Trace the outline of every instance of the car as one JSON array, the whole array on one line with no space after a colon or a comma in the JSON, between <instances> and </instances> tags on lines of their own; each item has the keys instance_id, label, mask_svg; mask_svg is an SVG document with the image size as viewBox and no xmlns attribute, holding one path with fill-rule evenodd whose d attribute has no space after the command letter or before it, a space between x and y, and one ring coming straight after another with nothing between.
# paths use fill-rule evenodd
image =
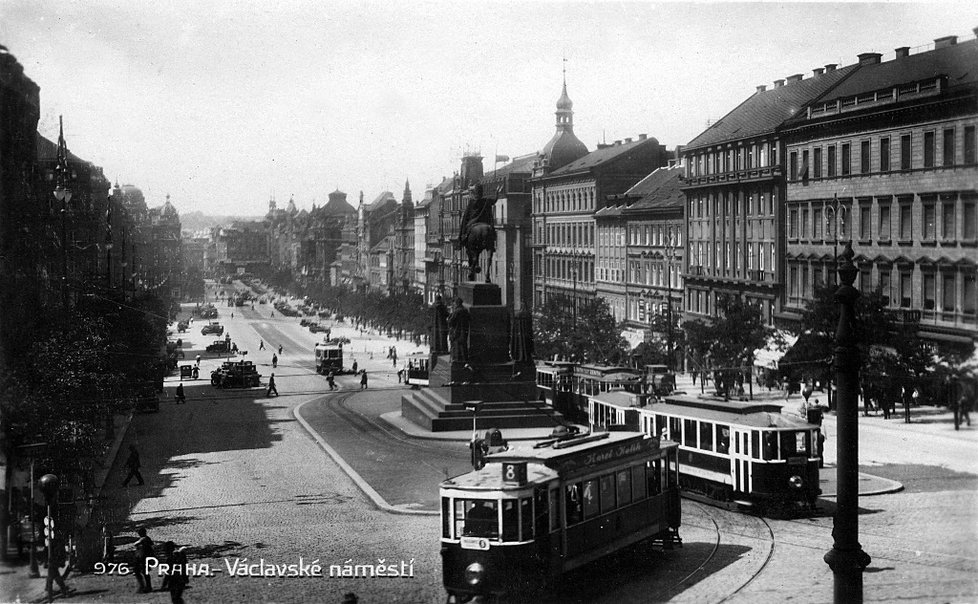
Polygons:
<instances>
[{"instance_id":1,"label":"car","mask_svg":"<svg viewBox=\"0 0 978 604\"><path fill-rule=\"evenodd\" d=\"M310 326L311 322L308 318L302 318L300 321L300 326L301 326L305 327Z\"/></svg>"},{"instance_id":2,"label":"car","mask_svg":"<svg viewBox=\"0 0 978 604\"><path fill-rule=\"evenodd\" d=\"M185 321L182 321L178 322L178 332L182 333L187 331L189 326L189 322L184 320Z\"/></svg>"},{"instance_id":3,"label":"car","mask_svg":"<svg viewBox=\"0 0 978 604\"><path fill-rule=\"evenodd\" d=\"M214 340L212 344L211 344L206 347L206 351L208 352L227 353L229 350L230 344L228 340Z\"/></svg>"},{"instance_id":4,"label":"car","mask_svg":"<svg viewBox=\"0 0 978 604\"><path fill-rule=\"evenodd\" d=\"M260 380L261 376L252 362L248 361L230 361L223 363L221 368L213 371L211 375L211 381L213 386L220 388L230 388L237 387L246 388L260 386Z\"/></svg>"},{"instance_id":5,"label":"car","mask_svg":"<svg viewBox=\"0 0 978 604\"><path fill-rule=\"evenodd\" d=\"M203 335L213 334L222 335L224 331L224 327L219 323L215 322L212 322L202 328L201 333Z\"/></svg>"},{"instance_id":6,"label":"car","mask_svg":"<svg viewBox=\"0 0 978 604\"><path fill-rule=\"evenodd\" d=\"M329 328L325 326L315 322L309 324L309 329L311 333L325 332L329 331Z\"/></svg>"}]
</instances>

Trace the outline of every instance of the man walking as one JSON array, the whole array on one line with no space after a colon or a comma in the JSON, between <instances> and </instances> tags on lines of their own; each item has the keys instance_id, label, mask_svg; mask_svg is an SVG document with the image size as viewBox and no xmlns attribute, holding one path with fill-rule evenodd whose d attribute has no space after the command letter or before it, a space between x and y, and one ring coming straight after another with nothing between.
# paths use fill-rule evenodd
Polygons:
<instances>
[{"instance_id":1,"label":"man walking","mask_svg":"<svg viewBox=\"0 0 978 604\"><path fill-rule=\"evenodd\" d=\"M276 387L274 377L274 372L270 376L268 386L266 393L266 397L270 397L272 392L274 392L275 396L278 396L279 394Z\"/></svg>"},{"instance_id":2,"label":"man walking","mask_svg":"<svg viewBox=\"0 0 978 604\"><path fill-rule=\"evenodd\" d=\"M283 347L280 343L280 345L278 348L278 353L280 356L283 352Z\"/></svg>"},{"instance_id":3,"label":"man walking","mask_svg":"<svg viewBox=\"0 0 978 604\"><path fill-rule=\"evenodd\" d=\"M175 396L176 404L185 404L186 402L184 391L184 387L182 382L177 385Z\"/></svg>"},{"instance_id":4,"label":"man walking","mask_svg":"<svg viewBox=\"0 0 978 604\"><path fill-rule=\"evenodd\" d=\"M145 528L139 528L137 531L139 538L134 544L136 554L133 571L138 583L138 593L147 593L152 592L151 577L146 571L146 560L153 556L153 541L148 536Z\"/></svg>"},{"instance_id":5,"label":"man walking","mask_svg":"<svg viewBox=\"0 0 978 604\"><path fill-rule=\"evenodd\" d=\"M130 453L125 463L126 466L129 470L127 477L123 481L123 486L128 486L129 481L133 478L137 478L139 487L140 486L144 485L144 481L139 470L141 466L138 451L134 445L129 445Z\"/></svg>"},{"instance_id":6,"label":"man walking","mask_svg":"<svg viewBox=\"0 0 978 604\"><path fill-rule=\"evenodd\" d=\"M360 386L361 384L361 389L367 389L368 385L368 381L367 372L364 370L361 375Z\"/></svg>"},{"instance_id":7,"label":"man walking","mask_svg":"<svg viewBox=\"0 0 978 604\"><path fill-rule=\"evenodd\" d=\"M265 347L264 346L263 340L260 340L260 343L259 350L264 350Z\"/></svg>"},{"instance_id":8,"label":"man walking","mask_svg":"<svg viewBox=\"0 0 978 604\"><path fill-rule=\"evenodd\" d=\"M333 371L334 370L330 370L327 376L327 380L329 387L330 391L336 390L335 379L335 375Z\"/></svg>"},{"instance_id":9,"label":"man walking","mask_svg":"<svg viewBox=\"0 0 978 604\"><path fill-rule=\"evenodd\" d=\"M66 585L60 569L65 563L66 554L65 545L62 539L56 537L50 541L48 551L50 552L47 564L46 590L48 597L48 602L53 601L53 584L56 582L59 586L61 598L68 598L70 590Z\"/></svg>"}]
</instances>

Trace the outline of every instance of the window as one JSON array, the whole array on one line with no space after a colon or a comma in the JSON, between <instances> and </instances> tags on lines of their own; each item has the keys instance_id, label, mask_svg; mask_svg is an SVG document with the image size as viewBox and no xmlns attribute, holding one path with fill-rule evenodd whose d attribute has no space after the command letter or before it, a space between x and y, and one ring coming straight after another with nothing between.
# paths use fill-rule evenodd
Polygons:
<instances>
[{"instance_id":1,"label":"window","mask_svg":"<svg viewBox=\"0 0 978 604\"><path fill-rule=\"evenodd\" d=\"M798 154L794 151L790 153L789 172L789 180L797 180L798 176L798 167L797 163L798 159Z\"/></svg>"},{"instance_id":2,"label":"window","mask_svg":"<svg viewBox=\"0 0 978 604\"><path fill-rule=\"evenodd\" d=\"M836 176L837 167L836 163L836 145L830 145L827 150L827 174L830 178Z\"/></svg>"},{"instance_id":3,"label":"window","mask_svg":"<svg viewBox=\"0 0 978 604\"><path fill-rule=\"evenodd\" d=\"M978 232L978 212L976 212L976 200L973 198L962 200L962 239L969 241L974 241Z\"/></svg>"},{"instance_id":4,"label":"window","mask_svg":"<svg viewBox=\"0 0 978 604\"><path fill-rule=\"evenodd\" d=\"M809 223L808 218L809 212L807 207L803 207L801 211L800 233L803 237L807 235L807 231Z\"/></svg>"},{"instance_id":5,"label":"window","mask_svg":"<svg viewBox=\"0 0 978 604\"><path fill-rule=\"evenodd\" d=\"M600 511L599 505L598 486L598 479L591 479L583 483L583 504L584 518L589 519L599 515Z\"/></svg>"},{"instance_id":6,"label":"window","mask_svg":"<svg viewBox=\"0 0 978 604\"><path fill-rule=\"evenodd\" d=\"M696 420L685 419L683 420L684 434L683 444L689 447L696 447L696 439L697 435L696 428Z\"/></svg>"},{"instance_id":7,"label":"window","mask_svg":"<svg viewBox=\"0 0 978 604\"><path fill-rule=\"evenodd\" d=\"M943 146L942 159L943 165L947 167L955 165L955 153L954 128L943 130Z\"/></svg>"},{"instance_id":8,"label":"window","mask_svg":"<svg viewBox=\"0 0 978 604\"><path fill-rule=\"evenodd\" d=\"M729 426L717 424L715 427L716 434L716 452L723 454L727 454L729 449L730 431Z\"/></svg>"},{"instance_id":9,"label":"window","mask_svg":"<svg viewBox=\"0 0 978 604\"><path fill-rule=\"evenodd\" d=\"M871 172L870 157L870 141L861 141L860 146L860 170L862 174L868 174Z\"/></svg>"},{"instance_id":10,"label":"window","mask_svg":"<svg viewBox=\"0 0 978 604\"><path fill-rule=\"evenodd\" d=\"M502 520L503 524L502 541L519 541L519 516L518 501L514 499L504 499L502 502Z\"/></svg>"},{"instance_id":11,"label":"window","mask_svg":"<svg viewBox=\"0 0 978 604\"><path fill-rule=\"evenodd\" d=\"M912 206L910 202L902 202L899 207L899 236L901 241L908 242L912 240Z\"/></svg>"},{"instance_id":12,"label":"window","mask_svg":"<svg viewBox=\"0 0 978 604\"><path fill-rule=\"evenodd\" d=\"M871 209L868 204L868 202L864 202L860 204L859 212L860 222L859 229L860 239L865 241L870 239L871 235Z\"/></svg>"},{"instance_id":13,"label":"window","mask_svg":"<svg viewBox=\"0 0 978 604\"><path fill-rule=\"evenodd\" d=\"M455 536L498 537L499 533L497 510L497 502L493 500L477 500L455 499Z\"/></svg>"},{"instance_id":14,"label":"window","mask_svg":"<svg viewBox=\"0 0 978 604\"><path fill-rule=\"evenodd\" d=\"M976 163L976 126L966 126L964 129L963 159L965 164L972 164Z\"/></svg>"},{"instance_id":15,"label":"window","mask_svg":"<svg viewBox=\"0 0 978 604\"><path fill-rule=\"evenodd\" d=\"M844 143L842 146L841 159L842 163L841 168L841 175L846 176L850 174L851 168L851 147L849 143Z\"/></svg>"},{"instance_id":16,"label":"window","mask_svg":"<svg viewBox=\"0 0 978 604\"><path fill-rule=\"evenodd\" d=\"M923 240L928 241L933 241L936 237L937 220L936 213L936 203L932 200L924 203L923 206Z\"/></svg>"},{"instance_id":17,"label":"window","mask_svg":"<svg viewBox=\"0 0 978 604\"><path fill-rule=\"evenodd\" d=\"M928 131L924 133L924 168L933 168L935 159L935 131Z\"/></svg>"},{"instance_id":18,"label":"window","mask_svg":"<svg viewBox=\"0 0 978 604\"><path fill-rule=\"evenodd\" d=\"M888 137L880 138L880 151L879 168L881 172L888 172L890 169L890 140Z\"/></svg>"},{"instance_id":19,"label":"window","mask_svg":"<svg viewBox=\"0 0 978 604\"><path fill-rule=\"evenodd\" d=\"M645 498L647 493L647 485L645 475L645 465L640 465L631 467L632 479L632 489L633 499L637 501Z\"/></svg>"},{"instance_id":20,"label":"window","mask_svg":"<svg viewBox=\"0 0 978 604\"><path fill-rule=\"evenodd\" d=\"M813 174L814 178L822 178L822 147L815 147L813 153Z\"/></svg>"},{"instance_id":21,"label":"window","mask_svg":"<svg viewBox=\"0 0 978 604\"><path fill-rule=\"evenodd\" d=\"M713 438L714 426L712 423L701 421L699 424L699 429L700 437L699 448L704 450L711 451L713 450Z\"/></svg>"},{"instance_id":22,"label":"window","mask_svg":"<svg viewBox=\"0 0 978 604\"><path fill-rule=\"evenodd\" d=\"M889 241L891 237L890 203L888 198L883 200L878 200L879 208L878 207L879 217L878 239L882 241Z\"/></svg>"},{"instance_id":23,"label":"window","mask_svg":"<svg viewBox=\"0 0 978 604\"><path fill-rule=\"evenodd\" d=\"M911 135L908 134L901 136L901 146L900 153L901 157L900 170L911 170L912 165Z\"/></svg>"},{"instance_id":24,"label":"window","mask_svg":"<svg viewBox=\"0 0 978 604\"><path fill-rule=\"evenodd\" d=\"M815 240L820 240L824 237L822 236L823 228L822 211L819 207L812 210L812 238Z\"/></svg>"},{"instance_id":25,"label":"window","mask_svg":"<svg viewBox=\"0 0 978 604\"><path fill-rule=\"evenodd\" d=\"M809 177L809 152L807 149L802 151L802 158L801 173L800 175L802 180L807 180Z\"/></svg>"},{"instance_id":26,"label":"window","mask_svg":"<svg viewBox=\"0 0 978 604\"><path fill-rule=\"evenodd\" d=\"M889 267L879 267L879 286L882 294L884 295L888 305L892 304L891 278L890 269Z\"/></svg>"},{"instance_id":27,"label":"window","mask_svg":"<svg viewBox=\"0 0 978 604\"><path fill-rule=\"evenodd\" d=\"M953 197L943 198L942 209L942 222L941 226L942 238L946 241L954 240L956 237L955 221L956 215L955 201Z\"/></svg>"},{"instance_id":28,"label":"window","mask_svg":"<svg viewBox=\"0 0 978 604\"><path fill-rule=\"evenodd\" d=\"M789 213L789 239L796 239L798 236L798 221L799 217L797 208L792 208Z\"/></svg>"},{"instance_id":29,"label":"window","mask_svg":"<svg viewBox=\"0 0 978 604\"><path fill-rule=\"evenodd\" d=\"M789 297L794 298L798 297L798 266L791 266L789 270L790 277L788 285L789 289Z\"/></svg>"},{"instance_id":30,"label":"window","mask_svg":"<svg viewBox=\"0 0 978 604\"><path fill-rule=\"evenodd\" d=\"M599 481L600 491L600 496L601 512L606 513L613 510L616 506L615 497L615 478L614 474L609 474L600 477Z\"/></svg>"},{"instance_id":31,"label":"window","mask_svg":"<svg viewBox=\"0 0 978 604\"><path fill-rule=\"evenodd\" d=\"M978 288L976 288L978 281L975 270L971 270L963 273L962 288L962 312L967 314L976 315L976 305L978 305Z\"/></svg>"},{"instance_id":32,"label":"window","mask_svg":"<svg viewBox=\"0 0 978 604\"><path fill-rule=\"evenodd\" d=\"M912 300L912 273L907 271L901 271L900 276L900 308L910 308Z\"/></svg>"},{"instance_id":33,"label":"window","mask_svg":"<svg viewBox=\"0 0 978 604\"><path fill-rule=\"evenodd\" d=\"M617 500L622 507L632 502L631 483L631 473L628 469L617 473Z\"/></svg>"},{"instance_id":34,"label":"window","mask_svg":"<svg viewBox=\"0 0 978 604\"><path fill-rule=\"evenodd\" d=\"M956 295L956 285L955 274L951 272L944 272L942 275L942 309L946 312L953 312L955 309Z\"/></svg>"},{"instance_id":35,"label":"window","mask_svg":"<svg viewBox=\"0 0 978 604\"><path fill-rule=\"evenodd\" d=\"M566 521L568 526L579 523L583 518L582 483L575 483L566 485L565 500L565 511Z\"/></svg>"},{"instance_id":36,"label":"window","mask_svg":"<svg viewBox=\"0 0 978 604\"><path fill-rule=\"evenodd\" d=\"M936 275L932 272L925 272L923 275L923 286L924 310L934 310L936 297Z\"/></svg>"},{"instance_id":37,"label":"window","mask_svg":"<svg viewBox=\"0 0 978 604\"><path fill-rule=\"evenodd\" d=\"M677 443L681 442L682 428L682 422L680 418L670 417L669 420L669 429L667 438L672 441Z\"/></svg>"}]
</instances>

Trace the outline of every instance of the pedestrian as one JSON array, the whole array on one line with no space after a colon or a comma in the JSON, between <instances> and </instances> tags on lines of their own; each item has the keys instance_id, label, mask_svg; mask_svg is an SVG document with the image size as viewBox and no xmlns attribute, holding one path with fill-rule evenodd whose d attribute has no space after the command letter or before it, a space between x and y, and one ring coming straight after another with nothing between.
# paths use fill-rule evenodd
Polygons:
<instances>
[{"instance_id":1,"label":"pedestrian","mask_svg":"<svg viewBox=\"0 0 978 604\"><path fill-rule=\"evenodd\" d=\"M183 384L182 382L177 385L175 396L176 404L185 404L186 402Z\"/></svg>"},{"instance_id":2,"label":"pedestrian","mask_svg":"<svg viewBox=\"0 0 978 604\"><path fill-rule=\"evenodd\" d=\"M259 350L264 350L265 347L264 346L263 340L260 340L260 343Z\"/></svg>"},{"instance_id":3,"label":"pedestrian","mask_svg":"<svg viewBox=\"0 0 978 604\"><path fill-rule=\"evenodd\" d=\"M202 357L199 353L196 357L196 361L197 365L199 365L201 361Z\"/></svg>"},{"instance_id":4,"label":"pedestrian","mask_svg":"<svg viewBox=\"0 0 978 604\"><path fill-rule=\"evenodd\" d=\"M279 395L276 387L274 377L274 372L270 376L268 386L266 393L266 397L270 397L273 391L277 397Z\"/></svg>"},{"instance_id":5,"label":"pedestrian","mask_svg":"<svg viewBox=\"0 0 978 604\"><path fill-rule=\"evenodd\" d=\"M147 593L152 592L151 577L146 571L146 560L153 556L153 540L148 536L145 528L140 527L137 531L139 537L134 544L135 552L135 561L133 567L133 571L137 580L138 588L138 593Z\"/></svg>"},{"instance_id":6,"label":"pedestrian","mask_svg":"<svg viewBox=\"0 0 978 604\"><path fill-rule=\"evenodd\" d=\"M283 346L280 344L278 348L278 353L280 356L283 352Z\"/></svg>"},{"instance_id":7,"label":"pedestrian","mask_svg":"<svg viewBox=\"0 0 978 604\"><path fill-rule=\"evenodd\" d=\"M356 360L354 360L352 364L352 370L355 376L357 374L358 370L358 364Z\"/></svg>"},{"instance_id":8,"label":"pedestrian","mask_svg":"<svg viewBox=\"0 0 978 604\"><path fill-rule=\"evenodd\" d=\"M66 555L65 544L61 538L56 537L51 540L48 548L49 556L47 564L46 590L48 597L48 602L53 602L53 585L56 581L59 587L61 598L68 598L70 591L66 585L60 569L65 563Z\"/></svg>"},{"instance_id":9,"label":"pedestrian","mask_svg":"<svg viewBox=\"0 0 978 604\"><path fill-rule=\"evenodd\" d=\"M368 381L367 372L364 370L361 375L360 386L361 384L361 389L367 389L368 385Z\"/></svg>"},{"instance_id":10,"label":"pedestrian","mask_svg":"<svg viewBox=\"0 0 978 604\"><path fill-rule=\"evenodd\" d=\"M336 389L335 380L335 376L332 368L327 375L327 381L329 386L329 390L332 391Z\"/></svg>"},{"instance_id":11,"label":"pedestrian","mask_svg":"<svg viewBox=\"0 0 978 604\"><path fill-rule=\"evenodd\" d=\"M275 353L273 353L272 360L272 367L275 368L277 367L278 357Z\"/></svg>"},{"instance_id":12,"label":"pedestrian","mask_svg":"<svg viewBox=\"0 0 978 604\"><path fill-rule=\"evenodd\" d=\"M972 399L968 398L966 394L962 394L960 401L960 411L961 417L967 424L970 428L970 412L972 409Z\"/></svg>"},{"instance_id":13,"label":"pedestrian","mask_svg":"<svg viewBox=\"0 0 978 604\"><path fill-rule=\"evenodd\" d=\"M950 406L953 416L953 422L955 430L959 430L961 419L961 411L965 401L965 397L963 394L960 398L952 400Z\"/></svg>"},{"instance_id":14,"label":"pedestrian","mask_svg":"<svg viewBox=\"0 0 978 604\"><path fill-rule=\"evenodd\" d=\"M125 463L126 467L130 470L123 482L123 486L128 486L129 481L133 478L137 478L139 487L143 485L144 481L139 470L141 466L138 452L135 445L130 444L129 449L130 453Z\"/></svg>"},{"instance_id":15,"label":"pedestrian","mask_svg":"<svg viewBox=\"0 0 978 604\"><path fill-rule=\"evenodd\" d=\"M182 547L178 549L173 541L167 541L164 545L164 552L166 556L166 562L169 573L164 577L161 589L169 591L172 604L182 604L183 601L182 594L189 582L189 577L186 572L187 564L187 557Z\"/></svg>"},{"instance_id":16,"label":"pedestrian","mask_svg":"<svg viewBox=\"0 0 978 604\"><path fill-rule=\"evenodd\" d=\"M908 387L904 387L902 399L903 400L904 414L905 423L911 423L910 410L912 395Z\"/></svg>"},{"instance_id":17,"label":"pedestrian","mask_svg":"<svg viewBox=\"0 0 978 604\"><path fill-rule=\"evenodd\" d=\"M404 370L403 368L399 368L397 372L398 383L402 383L403 378Z\"/></svg>"},{"instance_id":18,"label":"pedestrian","mask_svg":"<svg viewBox=\"0 0 978 604\"><path fill-rule=\"evenodd\" d=\"M199 378L199 366L195 365L192 370L192 378L195 380Z\"/></svg>"},{"instance_id":19,"label":"pedestrian","mask_svg":"<svg viewBox=\"0 0 978 604\"><path fill-rule=\"evenodd\" d=\"M817 441L819 464L819 468L824 468L824 449L825 435L820 427L818 434Z\"/></svg>"},{"instance_id":20,"label":"pedestrian","mask_svg":"<svg viewBox=\"0 0 978 604\"><path fill-rule=\"evenodd\" d=\"M232 319L234 318L234 314L235 313L231 312L231 315L230 315Z\"/></svg>"}]
</instances>

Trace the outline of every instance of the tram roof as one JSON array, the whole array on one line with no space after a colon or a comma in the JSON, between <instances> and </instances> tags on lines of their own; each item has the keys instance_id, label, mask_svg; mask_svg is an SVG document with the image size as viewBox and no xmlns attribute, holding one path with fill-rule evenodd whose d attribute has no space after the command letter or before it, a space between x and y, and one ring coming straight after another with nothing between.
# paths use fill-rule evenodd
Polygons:
<instances>
[{"instance_id":1,"label":"tram roof","mask_svg":"<svg viewBox=\"0 0 978 604\"><path fill-rule=\"evenodd\" d=\"M779 412L763 411L756 411L747 413L728 411L723 411L671 404L667 402L649 405L641 409L644 413L658 413L733 425L741 425L762 428L773 428L814 429L816 426L799 417Z\"/></svg>"},{"instance_id":2,"label":"tram roof","mask_svg":"<svg viewBox=\"0 0 978 604\"><path fill-rule=\"evenodd\" d=\"M782 408L782 404L748 401L725 401L704 399L689 395L665 396L666 403L684 407L705 409L731 413L747 414L760 412L779 413Z\"/></svg>"},{"instance_id":3,"label":"tram roof","mask_svg":"<svg viewBox=\"0 0 978 604\"><path fill-rule=\"evenodd\" d=\"M503 480L501 463L489 463L482 468L443 481L440 486L444 489L451 489L455 488L477 490L518 490L525 489L528 484L546 483L558 477L558 472L539 463L527 463L527 482L523 485L517 485Z\"/></svg>"}]
</instances>

